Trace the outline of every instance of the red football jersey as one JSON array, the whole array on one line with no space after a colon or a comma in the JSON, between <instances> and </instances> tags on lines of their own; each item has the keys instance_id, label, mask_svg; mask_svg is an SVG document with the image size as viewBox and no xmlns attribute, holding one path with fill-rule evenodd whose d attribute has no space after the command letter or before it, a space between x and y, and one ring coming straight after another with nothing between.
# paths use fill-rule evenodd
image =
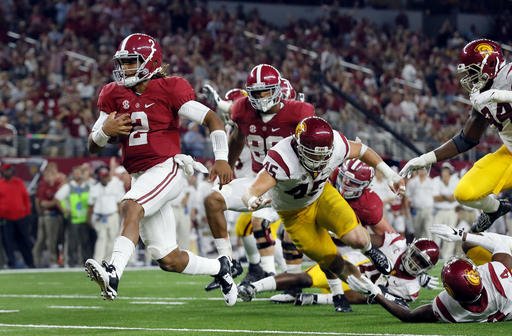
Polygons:
<instances>
[{"instance_id":1,"label":"red football jersey","mask_svg":"<svg viewBox=\"0 0 512 336\"><path fill-rule=\"evenodd\" d=\"M178 111L182 105L188 101L195 99L195 92L189 83L183 78L174 76L163 78L153 79L149 81L145 91L139 95L130 89L111 82L102 88L98 100L98 109L108 114L116 111L117 115L130 114L133 128L129 136L120 138L122 153L122 163L129 173L133 173L146 170L181 152L180 144L179 123Z\"/></svg>"},{"instance_id":2,"label":"red football jersey","mask_svg":"<svg viewBox=\"0 0 512 336\"><path fill-rule=\"evenodd\" d=\"M380 222L383 216L383 205L382 201L378 195L370 189L366 187L360 197L355 199L347 199L347 201L356 214L360 220L362 225L367 226L373 226Z\"/></svg>"},{"instance_id":3,"label":"red football jersey","mask_svg":"<svg viewBox=\"0 0 512 336\"><path fill-rule=\"evenodd\" d=\"M259 113L251 105L247 97L243 97L235 101L231 108L231 118L237 125L239 130L246 138L246 143L251 152L252 166L253 172L259 172L262 168L263 161L269 149L282 139L293 134L297 125L302 119L315 115L313 106L308 103L292 100L282 100L283 105L282 109L267 122L263 121Z\"/></svg>"}]
</instances>

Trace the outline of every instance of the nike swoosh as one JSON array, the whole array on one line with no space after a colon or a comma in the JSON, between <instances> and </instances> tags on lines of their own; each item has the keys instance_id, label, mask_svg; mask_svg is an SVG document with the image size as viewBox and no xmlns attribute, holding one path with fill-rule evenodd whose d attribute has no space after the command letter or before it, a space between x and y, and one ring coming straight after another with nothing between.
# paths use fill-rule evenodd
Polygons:
<instances>
[{"instance_id":1,"label":"nike swoosh","mask_svg":"<svg viewBox=\"0 0 512 336\"><path fill-rule=\"evenodd\" d=\"M281 128L271 128L271 131L274 132L279 130Z\"/></svg>"},{"instance_id":2,"label":"nike swoosh","mask_svg":"<svg viewBox=\"0 0 512 336\"><path fill-rule=\"evenodd\" d=\"M149 108L151 106L155 104L156 103L153 103L149 104L145 104L144 106L145 108Z\"/></svg>"}]
</instances>

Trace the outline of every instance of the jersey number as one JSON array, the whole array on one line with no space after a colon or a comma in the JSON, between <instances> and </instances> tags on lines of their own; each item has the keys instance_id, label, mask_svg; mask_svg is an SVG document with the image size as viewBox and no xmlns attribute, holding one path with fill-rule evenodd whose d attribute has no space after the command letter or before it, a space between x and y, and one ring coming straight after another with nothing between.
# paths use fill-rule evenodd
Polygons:
<instances>
[{"instance_id":1,"label":"jersey number","mask_svg":"<svg viewBox=\"0 0 512 336\"><path fill-rule=\"evenodd\" d=\"M252 154L253 159L257 162L261 164L263 163L265 157L268 150L283 138L279 136L269 136L265 138L259 135L251 134L246 137L246 141L249 148Z\"/></svg>"},{"instance_id":2,"label":"jersey number","mask_svg":"<svg viewBox=\"0 0 512 336\"><path fill-rule=\"evenodd\" d=\"M287 191L285 191L286 193L291 195L296 199L302 198L306 195L310 197L314 196L317 192L319 188L326 180L326 179L321 180L313 181L311 189L308 194L308 188L311 184L307 183L300 184L293 188Z\"/></svg>"},{"instance_id":3,"label":"jersey number","mask_svg":"<svg viewBox=\"0 0 512 336\"><path fill-rule=\"evenodd\" d=\"M507 120L512 119L512 105L508 103L497 103L496 112L496 118L493 117L489 108L485 107L482 110L484 117L493 125L500 131L502 131L503 127L502 123Z\"/></svg>"},{"instance_id":4,"label":"jersey number","mask_svg":"<svg viewBox=\"0 0 512 336\"><path fill-rule=\"evenodd\" d=\"M148 143L148 136L147 132L149 131L149 124L146 112L139 111L131 113L131 118L133 129L129 136L128 146L135 146L144 145Z\"/></svg>"}]
</instances>

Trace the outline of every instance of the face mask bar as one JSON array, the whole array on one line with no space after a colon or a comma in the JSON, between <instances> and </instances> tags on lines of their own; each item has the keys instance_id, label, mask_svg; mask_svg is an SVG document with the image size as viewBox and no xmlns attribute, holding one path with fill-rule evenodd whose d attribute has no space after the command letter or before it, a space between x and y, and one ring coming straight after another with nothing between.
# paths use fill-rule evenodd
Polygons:
<instances>
[{"instance_id":1,"label":"face mask bar","mask_svg":"<svg viewBox=\"0 0 512 336\"><path fill-rule=\"evenodd\" d=\"M403 261L403 265L406 271L411 275L416 276L427 271L434 266L430 263L430 259L426 253L419 249L412 243L408 248L405 253Z\"/></svg>"},{"instance_id":2,"label":"face mask bar","mask_svg":"<svg viewBox=\"0 0 512 336\"><path fill-rule=\"evenodd\" d=\"M246 90L248 93L249 100L253 108L264 113L268 112L272 107L279 103L281 93L281 89L279 85L268 86L263 88L259 87L256 89L247 88ZM256 97L255 95L263 91L267 91L269 90L273 91L270 96L264 97Z\"/></svg>"},{"instance_id":3,"label":"face mask bar","mask_svg":"<svg viewBox=\"0 0 512 336\"><path fill-rule=\"evenodd\" d=\"M299 141L297 141L298 146L297 147L300 156L300 160L303 166L308 170L312 172L317 172L323 168L328 162L331 156L332 152L332 148L324 147L316 147L314 150L301 145Z\"/></svg>"}]
</instances>

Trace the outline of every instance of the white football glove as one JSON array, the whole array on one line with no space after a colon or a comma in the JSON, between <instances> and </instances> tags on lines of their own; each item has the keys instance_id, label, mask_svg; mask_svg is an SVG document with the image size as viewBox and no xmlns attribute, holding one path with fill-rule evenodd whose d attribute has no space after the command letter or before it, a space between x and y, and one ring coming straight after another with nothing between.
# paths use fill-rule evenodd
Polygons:
<instances>
[{"instance_id":1,"label":"white football glove","mask_svg":"<svg viewBox=\"0 0 512 336\"><path fill-rule=\"evenodd\" d=\"M208 173L208 169L201 163L194 160L191 156L183 154L176 154L174 157L174 161L184 170L185 174L185 175L189 176L193 175L195 170L196 170L202 173L207 174Z\"/></svg>"},{"instance_id":2,"label":"white football glove","mask_svg":"<svg viewBox=\"0 0 512 336\"><path fill-rule=\"evenodd\" d=\"M439 278L435 276L432 276L428 274L424 273L423 273L419 275L418 279L421 287L426 288L431 290L435 290L440 289L439 284Z\"/></svg>"},{"instance_id":3,"label":"white football glove","mask_svg":"<svg viewBox=\"0 0 512 336\"><path fill-rule=\"evenodd\" d=\"M415 170L418 170L427 167L438 161L434 152L431 151L413 159L409 160L399 173L400 176L410 178Z\"/></svg>"},{"instance_id":4,"label":"white football glove","mask_svg":"<svg viewBox=\"0 0 512 336\"><path fill-rule=\"evenodd\" d=\"M348 275L347 282L351 289L360 293L368 296L371 302L378 294L382 294L380 287L375 284L369 279L363 275L359 278L353 275Z\"/></svg>"},{"instance_id":5,"label":"white football glove","mask_svg":"<svg viewBox=\"0 0 512 336\"><path fill-rule=\"evenodd\" d=\"M218 93L214 88L214 87L209 84L204 84L202 88L202 89L203 94L205 94L206 98L216 106L221 99L220 95Z\"/></svg>"},{"instance_id":6,"label":"white football glove","mask_svg":"<svg viewBox=\"0 0 512 336\"><path fill-rule=\"evenodd\" d=\"M429 230L431 233L436 235L443 240L451 242L455 242L462 241L464 232L466 231L460 229L456 229L444 224L433 224Z\"/></svg>"}]
</instances>

